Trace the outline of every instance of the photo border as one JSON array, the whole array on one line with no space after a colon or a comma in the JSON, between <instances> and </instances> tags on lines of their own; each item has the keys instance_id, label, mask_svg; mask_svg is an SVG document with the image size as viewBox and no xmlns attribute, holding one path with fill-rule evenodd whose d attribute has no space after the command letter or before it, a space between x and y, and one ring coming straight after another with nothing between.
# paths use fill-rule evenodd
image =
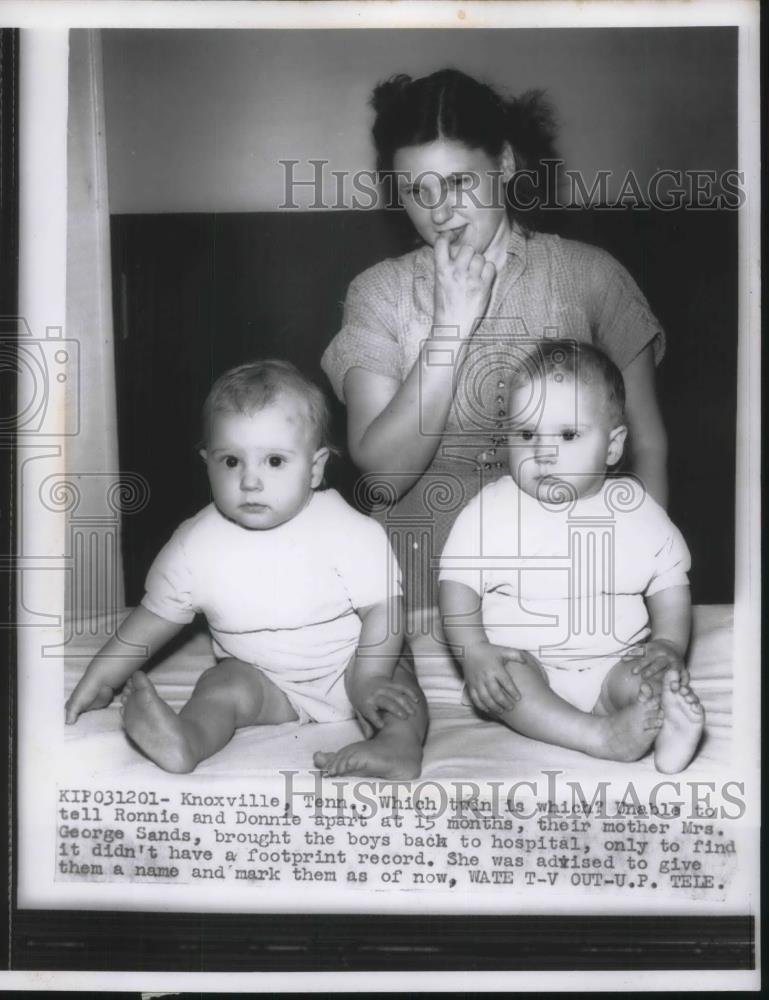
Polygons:
<instances>
[{"instance_id":1,"label":"photo border","mask_svg":"<svg viewBox=\"0 0 769 1000\"><path fill-rule=\"evenodd\" d=\"M18 311L19 199L18 168L18 61L19 37L17 29L1 28L0 33L0 262L0 316L16 316ZM7 804L7 821L0 829L0 876L7 891L7 908L9 929L13 927L15 900L16 773L16 645L14 628L6 626L0 629L1 656L6 669L0 671L0 703L3 707L1 724L8 765L0 775L0 802ZM16 577L13 569L16 531L15 516L16 444L14 435L4 435L0 447L0 481L4 487L3 506L12 515L0 519L2 526L0 589L0 604L5 622L16 621ZM16 338L12 335L3 339L3 391L0 395L0 421L4 427L13 426L17 411L16 362ZM11 936L2 939L0 958L5 968L10 968Z\"/></svg>"},{"instance_id":2,"label":"photo border","mask_svg":"<svg viewBox=\"0 0 769 1000\"><path fill-rule=\"evenodd\" d=\"M314 914L269 914L239 915L108 911L97 911L21 910L16 908L17 796L16 694L14 670L2 671L0 696L8 711L3 726L11 766L3 774L9 821L3 833L7 871L9 929L5 967L13 970L82 971L120 971L229 972L338 971L359 972L400 970L497 972L501 971L688 970L748 970L755 966L756 925L753 915L718 917L554 917L418 916ZM18 29L3 29L0 108L2 135L2 170L0 182L3 261L18 261ZM1 314L14 315L17 309L16 286L3 265ZM5 481L13 496L15 452L12 445L3 450ZM15 608L14 574L3 574L3 607ZM14 631L5 628L3 641L10 663L15 662ZM14 553L15 523L7 521L7 559ZM4 413L15 414L15 397L3 396ZM295 946L289 953L277 945L288 941Z\"/></svg>"}]
</instances>

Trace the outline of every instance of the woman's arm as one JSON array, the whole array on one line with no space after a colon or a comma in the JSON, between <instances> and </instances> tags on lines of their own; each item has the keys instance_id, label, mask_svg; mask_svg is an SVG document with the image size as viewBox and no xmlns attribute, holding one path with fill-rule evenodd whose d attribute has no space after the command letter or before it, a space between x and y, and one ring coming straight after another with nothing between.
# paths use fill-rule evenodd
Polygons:
<instances>
[{"instance_id":1,"label":"woman's arm","mask_svg":"<svg viewBox=\"0 0 769 1000\"><path fill-rule=\"evenodd\" d=\"M626 393L626 417L628 426L631 470L640 478L648 493L665 508L668 496L667 467L667 436L658 404L655 383L655 374L652 345L648 344L641 352L623 371Z\"/></svg>"},{"instance_id":2,"label":"woman's arm","mask_svg":"<svg viewBox=\"0 0 769 1000\"><path fill-rule=\"evenodd\" d=\"M364 471L398 475L391 482L397 494L402 495L416 482L432 460L444 429L453 398L456 373L462 361L467 343L485 312L495 275L494 265L469 247L451 248L447 238L440 237L435 245L435 289L433 326L404 382L359 368L352 368L345 377L344 393L348 414L348 446L354 462Z\"/></svg>"},{"instance_id":3,"label":"woman's arm","mask_svg":"<svg viewBox=\"0 0 769 1000\"><path fill-rule=\"evenodd\" d=\"M363 471L380 473L385 480L388 474L393 474L392 485L397 495L402 496L420 477L430 463L438 447L453 398L455 365L433 366L425 361L426 345L404 382L358 368L351 369L345 377L344 390L347 413L348 446L353 461Z\"/></svg>"}]
</instances>

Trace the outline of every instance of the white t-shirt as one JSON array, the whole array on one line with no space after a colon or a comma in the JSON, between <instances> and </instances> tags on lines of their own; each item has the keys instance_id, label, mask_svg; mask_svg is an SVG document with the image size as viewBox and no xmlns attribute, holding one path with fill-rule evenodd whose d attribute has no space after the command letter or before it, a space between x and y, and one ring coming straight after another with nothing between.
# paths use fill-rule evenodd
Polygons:
<instances>
[{"instance_id":1,"label":"white t-shirt","mask_svg":"<svg viewBox=\"0 0 769 1000\"><path fill-rule=\"evenodd\" d=\"M224 518L212 503L180 526L156 558L148 574L143 605L161 618L178 623L189 623L198 611L206 615L218 658L234 657L304 683L327 679L343 671L356 649L362 624L355 610L401 594L400 572L384 531L376 522L351 508L334 490L314 492L308 504L294 519L269 530L248 530Z\"/></svg>"},{"instance_id":2,"label":"white t-shirt","mask_svg":"<svg viewBox=\"0 0 769 1000\"><path fill-rule=\"evenodd\" d=\"M441 557L440 581L450 580L465 584L479 595L484 626L490 642L530 651L542 659L558 662L621 655L632 645L642 642L649 634L645 597L674 586L687 585L690 558L686 543L665 512L631 477L608 478L597 495L563 504L545 504L521 491L509 475L484 488L461 512L452 529Z\"/></svg>"}]
</instances>

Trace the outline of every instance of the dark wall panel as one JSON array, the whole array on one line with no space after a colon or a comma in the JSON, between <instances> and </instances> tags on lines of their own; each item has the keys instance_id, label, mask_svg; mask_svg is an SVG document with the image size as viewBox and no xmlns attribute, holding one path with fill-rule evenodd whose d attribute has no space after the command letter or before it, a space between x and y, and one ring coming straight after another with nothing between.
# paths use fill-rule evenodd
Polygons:
<instances>
[{"instance_id":1,"label":"dark wall panel","mask_svg":"<svg viewBox=\"0 0 769 1000\"><path fill-rule=\"evenodd\" d=\"M128 602L140 599L144 576L155 554L181 520L202 507L209 499L204 467L197 453L200 408L213 379L228 367L259 356L285 356L327 387L319 366L321 353L340 325L343 298L351 278L371 264L410 249L413 238L400 213L346 212L113 216L112 226L121 466L147 477L152 492L148 508L125 519L124 542ZM558 210L545 218L547 229L604 247L616 256L636 278L668 334L668 352L659 372L660 399L670 438L671 514L693 550L693 598L702 604L733 601L733 581L737 306L737 216L731 212ZM344 456L330 463L329 482L350 498L356 473ZM337 444L344 443L344 408L334 403L334 427Z\"/></svg>"}]
</instances>

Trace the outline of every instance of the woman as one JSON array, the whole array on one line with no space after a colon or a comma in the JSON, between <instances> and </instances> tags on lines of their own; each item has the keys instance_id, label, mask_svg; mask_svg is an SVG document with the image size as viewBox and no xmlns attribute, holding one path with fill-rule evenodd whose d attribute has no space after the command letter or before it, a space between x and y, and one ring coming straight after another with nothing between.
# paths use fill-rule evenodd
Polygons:
<instances>
[{"instance_id":1,"label":"woman","mask_svg":"<svg viewBox=\"0 0 769 1000\"><path fill-rule=\"evenodd\" d=\"M666 504L666 437L656 399L654 367L664 353L664 334L632 278L610 255L596 248L531 230L528 213L510 208L514 199L522 206L535 200L541 160L553 154L553 133L549 115L536 94L505 102L492 89L453 69L416 80L401 75L375 88L372 101L376 114L373 130L379 175L394 178L404 208L424 246L395 260L385 260L353 280L346 300L343 326L324 354L322 364L348 413L348 444L351 456L362 472L362 492L387 527L403 570L409 616L406 633L427 698L455 701L462 683L443 638L436 610L437 560L457 512L486 482L507 472L503 460L508 397L505 377L528 340L551 336L592 342L603 349L621 369L625 380L632 469L659 502Z\"/></svg>"}]
</instances>

